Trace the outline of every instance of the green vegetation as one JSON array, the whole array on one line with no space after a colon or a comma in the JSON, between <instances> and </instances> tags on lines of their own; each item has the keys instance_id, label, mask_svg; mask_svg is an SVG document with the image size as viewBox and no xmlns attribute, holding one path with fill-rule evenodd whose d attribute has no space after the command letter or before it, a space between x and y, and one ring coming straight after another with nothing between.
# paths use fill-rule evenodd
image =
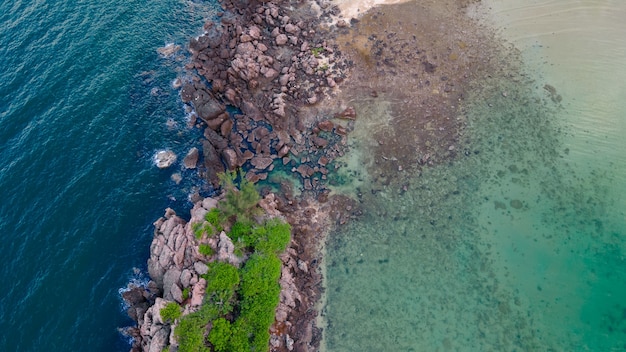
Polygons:
<instances>
[{"instance_id":1,"label":"green vegetation","mask_svg":"<svg viewBox=\"0 0 626 352\"><path fill-rule=\"evenodd\" d=\"M225 199L206 216L207 225L201 234L208 233L207 227L213 229L230 228L228 234L240 255L248 254L249 258L241 268L222 262L209 263L209 271L203 276L207 282L206 293L203 304L199 310L181 318L174 332L179 344L179 351L252 352L267 351L270 337L269 328L274 320L274 313L279 301L280 287L278 282L281 272L281 262L278 256L284 251L290 240L291 227L280 219L271 219L261 223L254 222L254 216L258 211L258 202L260 197L251 183L242 178L237 189L235 185L236 174L232 173L221 177L226 191Z\"/></svg>"},{"instance_id":2,"label":"green vegetation","mask_svg":"<svg viewBox=\"0 0 626 352\"><path fill-rule=\"evenodd\" d=\"M212 248L209 244L203 244L205 243L201 244L200 244L198 249L199 253L205 256L209 257L214 254L214 252Z\"/></svg>"},{"instance_id":3,"label":"green vegetation","mask_svg":"<svg viewBox=\"0 0 626 352\"><path fill-rule=\"evenodd\" d=\"M205 220L207 220L209 224L210 224L218 231L216 232L220 232L223 230L220 224L221 222L221 217L220 210L216 208L212 208L205 216Z\"/></svg>"},{"instance_id":4,"label":"green vegetation","mask_svg":"<svg viewBox=\"0 0 626 352\"><path fill-rule=\"evenodd\" d=\"M316 57L318 57L323 51L324 53L324 48L322 47L314 47L310 49L312 54Z\"/></svg>"},{"instance_id":5,"label":"green vegetation","mask_svg":"<svg viewBox=\"0 0 626 352\"><path fill-rule=\"evenodd\" d=\"M188 287L184 289L183 288L182 295L183 300L187 300L190 296L190 288Z\"/></svg>"},{"instance_id":6,"label":"green vegetation","mask_svg":"<svg viewBox=\"0 0 626 352\"><path fill-rule=\"evenodd\" d=\"M225 199L218 204L218 208L221 215L224 219L229 219L233 218L243 221L251 222L252 217L259 212L258 204L260 197L253 184L243 177L240 172L239 177L235 172L225 173L220 175L220 179L226 192ZM238 189L235 184L236 178L240 179Z\"/></svg>"},{"instance_id":7,"label":"green vegetation","mask_svg":"<svg viewBox=\"0 0 626 352\"><path fill-rule=\"evenodd\" d=\"M181 313L181 308L177 303L173 302L169 302L160 310L160 314L164 322L170 322L170 323L177 319L181 317L182 311Z\"/></svg>"}]
</instances>

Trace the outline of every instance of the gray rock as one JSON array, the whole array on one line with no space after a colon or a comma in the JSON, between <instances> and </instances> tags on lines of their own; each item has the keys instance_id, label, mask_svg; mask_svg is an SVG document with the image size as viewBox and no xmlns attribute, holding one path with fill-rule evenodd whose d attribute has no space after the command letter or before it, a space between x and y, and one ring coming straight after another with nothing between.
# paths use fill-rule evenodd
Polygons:
<instances>
[{"instance_id":1,"label":"gray rock","mask_svg":"<svg viewBox=\"0 0 626 352\"><path fill-rule=\"evenodd\" d=\"M169 268L165 273L163 280L163 295L164 299L169 300L173 299L171 290L173 285L178 285L180 282L181 271L176 268Z\"/></svg>"},{"instance_id":2,"label":"gray rock","mask_svg":"<svg viewBox=\"0 0 626 352\"><path fill-rule=\"evenodd\" d=\"M173 284L170 289L171 295L174 301L178 302L179 304L183 302L183 296L182 291L178 285L177 284Z\"/></svg>"},{"instance_id":3,"label":"gray rock","mask_svg":"<svg viewBox=\"0 0 626 352\"><path fill-rule=\"evenodd\" d=\"M177 158L176 154L170 150L161 150L154 156L156 166L162 169L170 167L170 166L176 162Z\"/></svg>"},{"instance_id":4,"label":"gray rock","mask_svg":"<svg viewBox=\"0 0 626 352\"><path fill-rule=\"evenodd\" d=\"M162 352L167 345L169 345L169 341L170 329L168 326L161 326L156 332L152 333L152 337L150 341L149 349L144 349L144 351L153 352Z\"/></svg>"},{"instance_id":5,"label":"gray rock","mask_svg":"<svg viewBox=\"0 0 626 352\"><path fill-rule=\"evenodd\" d=\"M207 273L208 271L208 266L202 262L198 262L200 261L194 263L194 269L199 275L203 275Z\"/></svg>"},{"instance_id":6,"label":"gray rock","mask_svg":"<svg viewBox=\"0 0 626 352\"><path fill-rule=\"evenodd\" d=\"M218 202L216 199L208 197L209 198L205 198L202 202L202 207L207 210L210 210L216 207L217 207Z\"/></svg>"},{"instance_id":7,"label":"gray rock","mask_svg":"<svg viewBox=\"0 0 626 352\"><path fill-rule=\"evenodd\" d=\"M190 287L190 283L192 276L192 274L190 270L186 269L184 269L181 274L180 278L181 284L183 288L186 288Z\"/></svg>"}]
</instances>

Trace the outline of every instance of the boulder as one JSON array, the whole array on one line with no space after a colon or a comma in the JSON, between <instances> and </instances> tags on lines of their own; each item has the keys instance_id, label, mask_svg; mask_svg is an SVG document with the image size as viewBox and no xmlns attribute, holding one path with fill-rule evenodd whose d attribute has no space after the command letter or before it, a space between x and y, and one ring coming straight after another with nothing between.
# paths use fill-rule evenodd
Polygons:
<instances>
[{"instance_id":1,"label":"boulder","mask_svg":"<svg viewBox=\"0 0 626 352\"><path fill-rule=\"evenodd\" d=\"M270 166L274 160L270 157L265 157L257 156L252 158L251 163L256 169L263 170Z\"/></svg>"},{"instance_id":2,"label":"boulder","mask_svg":"<svg viewBox=\"0 0 626 352\"><path fill-rule=\"evenodd\" d=\"M208 141L203 141L204 166L206 167L207 172L206 176L208 181L215 187L219 187L220 181L217 174L223 172L224 168L220 158L217 152L212 144Z\"/></svg>"},{"instance_id":3,"label":"boulder","mask_svg":"<svg viewBox=\"0 0 626 352\"><path fill-rule=\"evenodd\" d=\"M177 158L177 156L173 151L169 150L162 150L158 152L157 152L154 158L155 163L158 168L162 169L170 167L170 166L176 162Z\"/></svg>"},{"instance_id":4,"label":"boulder","mask_svg":"<svg viewBox=\"0 0 626 352\"><path fill-rule=\"evenodd\" d=\"M284 34L280 34L276 36L275 41L277 45L281 46L287 43L288 39L288 37Z\"/></svg>"},{"instance_id":5,"label":"boulder","mask_svg":"<svg viewBox=\"0 0 626 352\"><path fill-rule=\"evenodd\" d=\"M190 169L195 169L198 161L199 155L199 151L196 147L192 147L188 152L183 161L185 168Z\"/></svg>"},{"instance_id":6,"label":"boulder","mask_svg":"<svg viewBox=\"0 0 626 352\"><path fill-rule=\"evenodd\" d=\"M172 286L177 286L178 290L180 290L179 286L180 282L181 271L176 268L171 268L166 271L163 280L163 298L167 300L173 300L172 291Z\"/></svg>"},{"instance_id":7,"label":"boulder","mask_svg":"<svg viewBox=\"0 0 626 352\"><path fill-rule=\"evenodd\" d=\"M208 266L202 262L199 261L194 263L194 269L198 275L203 275L207 273L208 271Z\"/></svg>"},{"instance_id":8,"label":"boulder","mask_svg":"<svg viewBox=\"0 0 626 352\"><path fill-rule=\"evenodd\" d=\"M228 148L223 150L222 155L223 158L228 170L235 170L239 165L239 161L236 152L232 149Z\"/></svg>"}]
</instances>

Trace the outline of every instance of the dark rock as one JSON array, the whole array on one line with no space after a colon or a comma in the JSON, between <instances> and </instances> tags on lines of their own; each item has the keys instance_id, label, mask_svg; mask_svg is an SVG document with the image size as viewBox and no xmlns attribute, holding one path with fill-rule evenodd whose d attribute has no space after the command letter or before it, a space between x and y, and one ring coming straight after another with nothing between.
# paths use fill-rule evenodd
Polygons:
<instances>
[{"instance_id":1,"label":"dark rock","mask_svg":"<svg viewBox=\"0 0 626 352\"><path fill-rule=\"evenodd\" d=\"M205 121L211 120L216 118L225 111L225 106L222 104L208 92L204 90L197 90L194 94L193 102L197 112L200 117Z\"/></svg>"},{"instance_id":2,"label":"dark rock","mask_svg":"<svg viewBox=\"0 0 626 352\"><path fill-rule=\"evenodd\" d=\"M226 119L222 124L220 128L220 133L221 131L222 136L227 136L231 133L233 126L233 121L229 119Z\"/></svg>"},{"instance_id":3,"label":"dark rock","mask_svg":"<svg viewBox=\"0 0 626 352\"><path fill-rule=\"evenodd\" d=\"M181 98L184 103L186 103L190 102L193 98L196 91L195 87L193 85L189 84L185 84L182 89L181 92Z\"/></svg>"},{"instance_id":4,"label":"dark rock","mask_svg":"<svg viewBox=\"0 0 626 352\"><path fill-rule=\"evenodd\" d=\"M221 113L220 115L213 119L204 121L208 124L206 125L213 130L218 130L224 121L228 119L229 117L227 113Z\"/></svg>"},{"instance_id":5,"label":"dark rock","mask_svg":"<svg viewBox=\"0 0 626 352\"><path fill-rule=\"evenodd\" d=\"M212 144L208 141L203 141L204 165L206 169L206 179L215 187L219 187L220 181L217 174L225 171L223 165L219 156L216 150Z\"/></svg>"},{"instance_id":6,"label":"dark rock","mask_svg":"<svg viewBox=\"0 0 626 352\"><path fill-rule=\"evenodd\" d=\"M216 150L221 151L228 147L228 141L214 130L208 128L204 130L204 134L205 138L213 145Z\"/></svg>"}]
</instances>

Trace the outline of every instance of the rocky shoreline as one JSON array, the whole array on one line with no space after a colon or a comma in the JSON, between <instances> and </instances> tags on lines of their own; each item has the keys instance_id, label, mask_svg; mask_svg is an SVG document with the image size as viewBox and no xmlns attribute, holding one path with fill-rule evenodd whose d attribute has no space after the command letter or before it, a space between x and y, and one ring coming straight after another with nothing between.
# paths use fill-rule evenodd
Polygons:
<instances>
[{"instance_id":1,"label":"rocky shoreline","mask_svg":"<svg viewBox=\"0 0 626 352\"><path fill-rule=\"evenodd\" d=\"M219 172L246 169L245 178L254 183L268 178L268 174L277 167L290 172L300 180L303 192L296 197L293 183L279 180L280 192L276 194L264 190L260 204L266 217L281 217L292 226L292 240L282 257L280 302L271 328L270 351L316 351L320 346L321 330L314 324L318 314L316 306L323 290L320 266L322 260L320 248L332 222L345 223L350 213L338 209L351 209L351 200L337 196L328 197L327 175L337 167L332 161L346 153L346 139L356 117L355 109L331 101L339 83L345 79L349 64L343 60L327 28L319 25L338 12L323 2L301 3L224 0L220 2L223 9L218 21L208 21L204 27L205 33L189 42L190 62L186 65L187 75L174 83L180 89L181 99L193 111L190 124L204 131L199 148L191 148L183 161L184 168L197 170L213 189L220 189ZM162 318L160 312L171 301L183 306L183 315L196 311L202 305L207 281L201 276L208 271L207 263L218 261L239 264L232 242L224 232L208 240L216 253L209 257L202 254L193 230L194 224L203 224L206 213L216 206L219 198L197 198L188 222L168 208L163 216L154 223L155 229L148 262L149 282L146 287L130 284L122 296L129 306L128 315L138 323L124 332L133 339L132 351L158 351L177 346L173 326ZM178 159L170 151L164 151L155 158L160 169L170 167ZM337 24L345 28L344 21Z\"/></svg>"},{"instance_id":2,"label":"rocky shoreline","mask_svg":"<svg viewBox=\"0 0 626 352\"><path fill-rule=\"evenodd\" d=\"M129 306L127 314L138 323L136 327L127 328L123 333L133 338L132 351L161 351L165 348L177 345L171 322L165 322L159 312L170 302L175 302L183 306L183 315L197 311L203 302L207 281L200 276L207 273L209 262L218 261L239 265L242 259L235 254L232 240L222 231L220 235L209 238L208 243L215 253L208 257L199 250L201 242L194 235L194 224L205 223L205 215L218 204L218 199L206 198L195 203L190 213L191 218L188 222L168 208L163 216L154 223L155 228L148 261L149 283L145 286L130 284L121 296ZM332 221L345 221L345 215L332 210L351 202L346 198L332 197L325 205L313 199L300 199L295 203L287 204L270 192L258 204L263 210L263 217L271 218L276 217L282 218L292 225L292 239L286 250L281 256L282 265L280 282L281 292L274 323L271 329L270 351L313 351L318 349L322 331L314 324L318 314L316 305L323 290L320 266L322 260L320 247Z\"/></svg>"},{"instance_id":3,"label":"rocky shoreline","mask_svg":"<svg viewBox=\"0 0 626 352\"><path fill-rule=\"evenodd\" d=\"M195 169L208 183L207 193L219 189L219 172L245 169L245 179L260 185L265 216L284 218L292 227L292 239L282 259L280 304L271 330L270 351L317 351L320 345L321 329L315 325L323 286L320 267L325 236L331 228L362 214L358 203L366 202L381 189L391 185L402 194L411 186L410 181L426 167L480 152L458 147L466 123L461 108L462 102L474 79L498 68L496 49L486 44L493 38L483 36L465 16L464 9L472 1L448 0L416 11L412 2L364 12L359 20L341 20L339 7L324 1L311 2L222 0L218 20L205 23L204 34L189 41L190 61L186 66L186 75L174 83L192 114L190 125L204 131L198 148L192 148L182 162L186 169ZM170 326L157 314L166 302L178 302L189 314L201 304L206 283L201 277L207 263L214 260L236 263L227 235L214 237L209 244L218 254L210 258L201 255L192 228L194 223L203 223L205 213L217 204L217 199L197 197L188 222L168 209L164 217L157 221L148 265L151 280L147 287L129 287L123 298L130 304L129 314L139 325L126 331L134 338L133 351L160 351L166 346L177 346ZM359 161L363 174L350 170L346 176L336 176L346 161L336 160L348 151L348 133L361 152ZM355 199L331 194L328 187L342 177L357 179L363 187L356 187ZM175 155L164 154L162 168L176 162ZM362 123L356 129L357 109ZM278 189L272 193L269 184Z\"/></svg>"}]
</instances>

